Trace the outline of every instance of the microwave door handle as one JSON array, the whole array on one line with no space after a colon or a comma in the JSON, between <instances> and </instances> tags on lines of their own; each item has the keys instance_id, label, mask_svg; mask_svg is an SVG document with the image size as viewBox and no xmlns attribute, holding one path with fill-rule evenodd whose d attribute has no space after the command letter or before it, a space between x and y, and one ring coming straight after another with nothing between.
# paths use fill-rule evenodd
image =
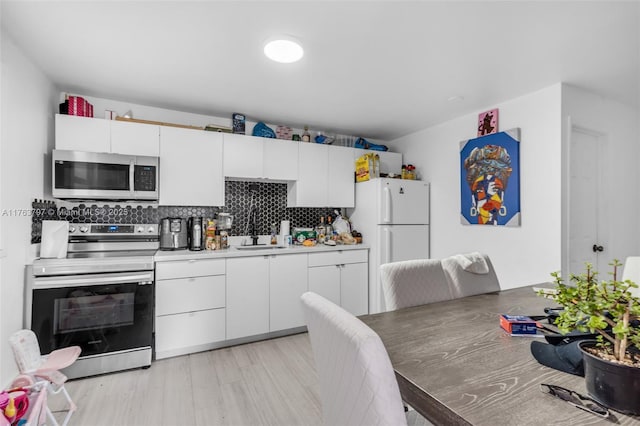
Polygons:
<instances>
[{"instance_id":1,"label":"microwave door handle","mask_svg":"<svg viewBox=\"0 0 640 426\"><path fill-rule=\"evenodd\" d=\"M131 160L130 163L129 173L130 191L130 196L133 198L135 194L135 160Z\"/></svg>"}]
</instances>

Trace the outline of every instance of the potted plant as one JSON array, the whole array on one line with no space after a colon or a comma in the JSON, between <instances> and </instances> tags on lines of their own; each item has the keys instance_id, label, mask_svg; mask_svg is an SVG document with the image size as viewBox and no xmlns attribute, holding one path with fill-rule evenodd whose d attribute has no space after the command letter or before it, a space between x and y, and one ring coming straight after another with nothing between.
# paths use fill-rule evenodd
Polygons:
<instances>
[{"instance_id":1,"label":"potted plant","mask_svg":"<svg viewBox=\"0 0 640 426\"><path fill-rule=\"evenodd\" d=\"M555 280L557 293L551 296L563 309L556 321L559 330L564 333L575 330L597 334L597 341L584 341L578 346L582 349L587 391L596 400L606 406L620 412L628 414L640 414L640 327L636 324L640 318L640 299L632 294L631 288L639 288L637 284L629 280L622 281L618 280L618 268L623 265L617 260L610 263L612 267L611 280L598 280L598 273L587 263L585 273L570 275L571 285L566 285L557 272L551 274Z\"/></svg>"}]
</instances>

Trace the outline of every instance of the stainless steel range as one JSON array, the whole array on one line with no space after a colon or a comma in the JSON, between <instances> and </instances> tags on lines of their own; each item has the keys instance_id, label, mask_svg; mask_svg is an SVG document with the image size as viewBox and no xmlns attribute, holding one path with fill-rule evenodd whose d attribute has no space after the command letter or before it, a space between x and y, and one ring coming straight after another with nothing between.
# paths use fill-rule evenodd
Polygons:
<instances>
[{"instance_id":1,"label":"stainless steel range","mask_svg":"<svg viewBox=\"0 0 640 426\"><path fill-rule=\"evenodd\" d=\"M77 362L63 371L70 378L75 378L140 367L150 367L153 350L154 284L154 253L159 247L158 224L135 225L131 224L71 224L69 228L69 242L67 259L39 259L27 268L25 323L37 334L42 353L72 345L78 345L83 349Z\"/></svg>"}]
</instances>

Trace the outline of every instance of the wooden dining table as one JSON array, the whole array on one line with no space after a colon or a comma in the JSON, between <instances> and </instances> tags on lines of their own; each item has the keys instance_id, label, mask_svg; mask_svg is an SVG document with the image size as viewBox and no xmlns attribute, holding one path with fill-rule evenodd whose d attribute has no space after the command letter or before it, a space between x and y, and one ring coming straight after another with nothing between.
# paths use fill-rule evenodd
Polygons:
<instances>
[{"instance_id":1,"label":"wooden dining table","mask_svg":"<svg viewBox=\"0 0 640 426\"><path fill-rule=\"evenodd\" d=\"M537 295L531 286L358 317L380 336L387 350L396 375L403 400L435 425L582 425L601 424L640 425L640 417L628 416L610 410L609 419L603 419L541 391L540 383L555 384L587 395L584 378L540 365L531 354L530 345L533 340L545 342L545 338L511 336L500 328L499 321L500 314L527 315L544 315L544 307L555 307L554 301Z\"/></svg>"}]
</instances>

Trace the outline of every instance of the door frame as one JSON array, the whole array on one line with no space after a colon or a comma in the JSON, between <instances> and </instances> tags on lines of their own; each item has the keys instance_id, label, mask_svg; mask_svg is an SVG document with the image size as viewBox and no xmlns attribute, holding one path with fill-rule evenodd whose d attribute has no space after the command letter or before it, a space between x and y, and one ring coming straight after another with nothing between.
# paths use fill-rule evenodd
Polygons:
<instances>
[{"instance_id":1,"label":"door frame","mask_svg":"<svg viewBox=\"0 0 640 426\"><path fill-rule=\"evenodd\" d=\"M609 205L609 194L605 191L608 173L602 166L608 164L609 154L609 141L606 133L584 125L574 123L571 116L567 116L567 135L566 139L564 167L565 171L564 175L566 191L562 201L563 230L562 237L561 274L567 284L570 274L570 254L571 250L570 241L570 226L572 213L570 208L572 195L571 186L571 146L573 133L577 132L598 138L598 153L599 162L597 181L598 179L598 202L597 237L599 245L604 245L606 251L611 251L609 237L610 233L610 229L600 226L608 224L606 206ZM594 269L598 270L607 268L602 268L598 269L598 265L594 265Z\"/></svg>"}]
</instances>

